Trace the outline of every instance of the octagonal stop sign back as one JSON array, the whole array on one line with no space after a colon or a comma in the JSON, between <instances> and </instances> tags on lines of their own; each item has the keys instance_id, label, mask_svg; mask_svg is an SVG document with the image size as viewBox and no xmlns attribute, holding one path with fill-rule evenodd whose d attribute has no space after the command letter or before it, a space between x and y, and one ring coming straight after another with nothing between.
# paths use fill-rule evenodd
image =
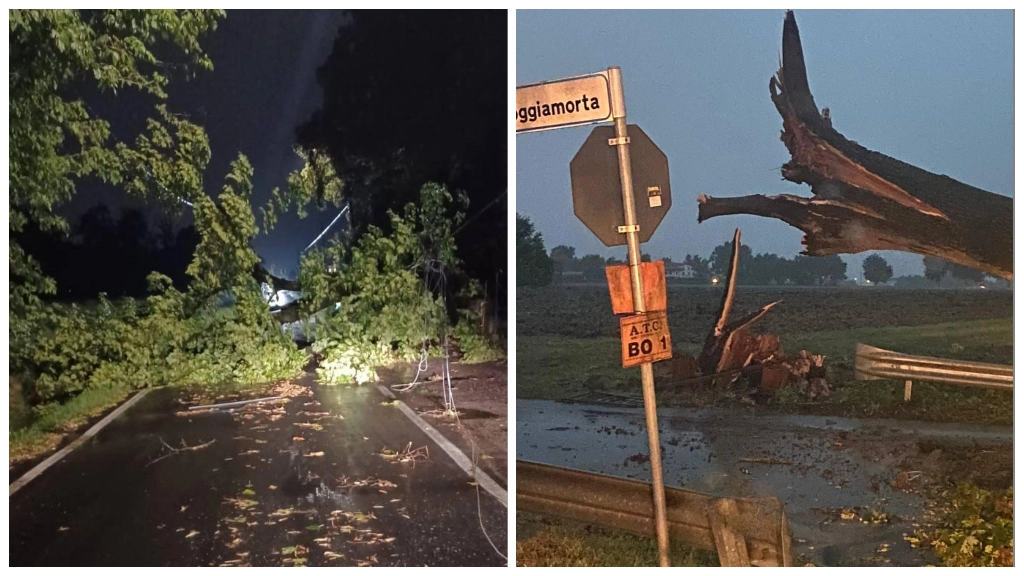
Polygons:
<instances>
[{"instance_id":1,"label":"octagonal stop sign back","mask_svg":"<svg viewBox=\"0 0 1024 576\"><path fill-rule=\"evenodd\" d=\"M573 204L576 216L607 246L626 245L626 235L617 231L625 223L618 164L617 146L609 145L608 140L615 137L614 126L599 126L594 129L570 163ZM639 243L647 242L671 206L668 160L666 156L638 126L632 124L627 127L637 222L639 226Z\"/></svg>"}]
</instances>

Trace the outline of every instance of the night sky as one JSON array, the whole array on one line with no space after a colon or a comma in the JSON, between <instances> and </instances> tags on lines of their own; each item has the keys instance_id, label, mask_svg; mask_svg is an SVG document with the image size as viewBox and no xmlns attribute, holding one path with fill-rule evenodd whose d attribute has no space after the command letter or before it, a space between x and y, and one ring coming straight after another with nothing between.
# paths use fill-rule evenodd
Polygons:
<instances>
[{"instance_id":1,"label":"night sky","mask_svg":"<svg viewBox=\"0 0 1024 576\"><path fill-rule=\"evenodd\" d=\"M628 120L639 125L669 157L673 196L672 208L644 250L658 257L681 259L687 252L706 256L738 227L755 253L772 252L788 258L800 252L802 232L780 221L750 216L728 216L697 224L697 195L728 196L787 193L810 197L810 188L782 181L779 169L790 157L779 136L783 124L769 97L768 82L779 66L784 11L518 11L517 16L516 83L523 84L598 71L613 65L622 67ZM835 128L849 138L879 152L995 193L1013 196L1013 11L796 11L796 16L802 39L811 90L819 106L830 107ZM594 253L625 258L625 248L605 248L573 214L568 164L591 130L590 126L516 136L516 210L532 219L549 249L562 243L576 247L577 256ZM884 251L897 276L923 273L920 255ZM860 275L864 255L844 255L850 279Z\"/></svg>"},{"instance_id":2,"label":"night sky","mask_svg":"<svg viewBox=\"0 0 1024 576\"><path fill-rule=\"evenodd\" d=\"M254 168L253 206L264 206L274 186L283 186L289 172L302 166L302 161L293 151L296 127L309 118L322 99L314 74L330 53L336 32L345 19L343 12L320 10L294 11L230 10L214 32L201 41L215 65L212 72L199 72L194 80L171 76L168 105L173 112L188 114L192 121L206 128L213 154L204 179L207 193L218 194L230 165L239 152L246 154ZM253 246L269 267L285 271L297 270L299 254L337 214L334 209L320 213L310 206L310 215L302 221L293 215L282 217L271 234L255 238ZM149 112L138 95L120 95L115 103L100 101L91 104L102 115L111 120L115 136L134 139ZM143 208L153 218L161 209L129 197L121 190L87 181L79 185L79 192L66 210L72 217L101 201L117 210L121 206ZM192 224L187 208L176 223L183 226Z\"/></svg>"}]
</instances>

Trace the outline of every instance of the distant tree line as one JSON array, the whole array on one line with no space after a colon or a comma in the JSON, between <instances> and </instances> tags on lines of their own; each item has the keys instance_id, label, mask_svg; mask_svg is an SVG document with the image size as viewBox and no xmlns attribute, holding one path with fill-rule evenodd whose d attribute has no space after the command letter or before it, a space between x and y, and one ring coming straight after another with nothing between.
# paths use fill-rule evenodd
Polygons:
<instances>
[{"instance_id":1,"label":"distant tree line","mask_svg":"<svg viewBox=\"0 0 1024 576\"><path fill-rule=\"evenodd\" d=\"M168 218L162 218L152 224L140 210L123 208L116 216L106 204L99 204L84 212L66 235L59 232L42 232L36 227L27 227L18 240L40 261L44 273L55 279L58 287L56 299L64 301L80 301L94 299L101 291L111 297L144 297L147 292L147 275L155 270L169 277L177 288L184 289L188 286L187 269L200 238L193 225L177 229Z\"/></svg>"},{"instance_id":2,"label":"distant tree line","mask_svg":"<svg viewBox=\"0 0 1024 576\"><path fill-rule=\"evenodd\" d=\"M595 253L578 257L574 247L559 244L547 252L541 235L527 218L517 214L517 285L545 285L552 282L569 280L600 281L605 279L605 266L625 263L617 258L603 258ZM847 264L837 255L818 257L799 255L789 259L770 253L755 254L749 246L741 245L737 274L739 284L761 285L834 286L848 281ZM895 285L918 288L939 287L973 287L986 280L985 272L926 255L924 259L925 276L906 276L895 279ZM669 257L662 258L671 282L671 271L680 269L677 265L689 265L693 276L685 280L695 284L708 284L716 277L721 278L728 274L733 247L731 243L725 242L715 247L707 258L688 253L678 263ZM874 285L893 283L893 268L881 255L871 254L862 262L863 278ZM644 253L641 260L651 262L651 255ZM988 282L995 286L1001 283L990 278Z\"/></svg>"},{"instance_id":3,"label":"distant tree line","mask_svg":"<svg viewBox=\"0 0 1024 576\"><path fill-rule=\"evenodd\" d=\"M573 279L588 281L600 281L605 279L605 266L625 263L617 258L604 258L595 253L577 257L575 247L563 245L555 246L547 253L542 236L525 216L517 214L517 285L544 285L556 280ZM799 255L791 259L768 253L755 255L749 246L742 245L737 274L739 283L750 285L836 285L847 279L847 265L839 256L815 257ZM678 262L669 257L662 258L669 273L687 264L692 270L692 277L685 280L699 284L710 284L713 277L723 277L727 274L732 252L732 244L727 242L716 247L708 257L688 253ZM651 255L642 254L642 261L651 261Z\"/></svg>"}]
</instances>

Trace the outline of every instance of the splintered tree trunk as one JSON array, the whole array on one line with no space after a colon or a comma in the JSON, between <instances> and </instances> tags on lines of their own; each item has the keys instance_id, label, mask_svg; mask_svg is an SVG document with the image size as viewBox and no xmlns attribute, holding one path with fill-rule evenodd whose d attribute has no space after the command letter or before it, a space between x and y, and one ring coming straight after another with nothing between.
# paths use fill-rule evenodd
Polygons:
<instances>
[{"instance_id":1,"label":"splintered tree trunk","mask_svg":"<svg viewBox=\"0 0 1024 576\"><path fill-rule=\"evenodd\" d=\"M809 88L798 28L792 11L786 13L783 35L782 67L770 81L771 98L783 120L782 140L793 158L781 168L784 179L810 185L815 198L786 195L769 196L759 195L725 198L699 197L699 222L721 215L746 214L777 218L803 231L805 254L819 256L875 250L897 250L938 257L1012 280L1013 200L924 170L860 146L832 128L828 113L820 114Z\"/></svg>"},{"instance_id":2,"label":"splintered tree trunk","mask_svg":"<svg viewBox=\"0 0 1024 576\"><path fill-rule=\"evenodd\" d=\"M741 243L741 234L738 228L734 234L729 274L727 278L718 320L706 338L704 346L697 361L702 373L706 375L717 374L746 367L754 360L763 360L781 351L778 338L773 336L750 336L746 329L766 314L780 302L771 303L731 324L729 318L734 300ZM721 387L727 386L738 378L739 374L717 378L711 385Z\"/></svg>"}]
</instances>

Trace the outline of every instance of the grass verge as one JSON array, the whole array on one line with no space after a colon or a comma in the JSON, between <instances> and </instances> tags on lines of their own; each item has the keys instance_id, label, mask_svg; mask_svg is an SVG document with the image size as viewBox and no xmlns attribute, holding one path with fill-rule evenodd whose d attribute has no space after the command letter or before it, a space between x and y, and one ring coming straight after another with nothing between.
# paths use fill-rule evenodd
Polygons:
<instances>
[{"instance_id":1,"label":"grass verge","mask_svg":"<svg viewBox=\"0 0 1024 576\"><path fill-rule=\"evenodd\" d=\"M657 544L655 539L564 520L550 518L517 511L516 518L516 567L634 567L658 565ZM719 565L716 553L673 543L670 549L670 559L672 566L702 567Z\"/></svg>"},{"instance_id":2,"label":"grass verge","mask_svg":"<svg viewBox=\"0 0 1024 576\"><path fill-rule=\"evenodd\" d=\"M53 403L38 407L34 411L34 419L25 427L9 431L9 466L33 459L58 447L68 434L73 433L93 419L118 405L136 391L125 388L113 387L86 390L66 403Z\"/></svg>"},{"instance_id":3,"label":"grass verge","mask_svg":"<svg viewBox=\"0 0 1024 576\"><path fill-rule=\"evenodd\" d=\"M903 381L854 381L855 344L863 343L904 353L976 361L1011 364L1013 360L1012 318L912 326L825 331L782 336L782 344L790 353L805 349L811 352L825 355L832 389L829 398L811 403L793 394L780 394L773 402L780 410L850 417L886 417L906 419L1013 424L1012 393L915 381L911 402L903 402ZM640 371L621 368L618 339L612 338L575 338L542 335L517 339L517 398L563 400L589 391L640 392ZM682 389L661 397L675 404L700 407L732 404L736 399L727 393L708 397L706 389ZM671 380L667 362L655 364L656 382L664 383ZM699 352L699 346L692 344L675 349L693 354Z\"/></svg>"}]
</instances>

